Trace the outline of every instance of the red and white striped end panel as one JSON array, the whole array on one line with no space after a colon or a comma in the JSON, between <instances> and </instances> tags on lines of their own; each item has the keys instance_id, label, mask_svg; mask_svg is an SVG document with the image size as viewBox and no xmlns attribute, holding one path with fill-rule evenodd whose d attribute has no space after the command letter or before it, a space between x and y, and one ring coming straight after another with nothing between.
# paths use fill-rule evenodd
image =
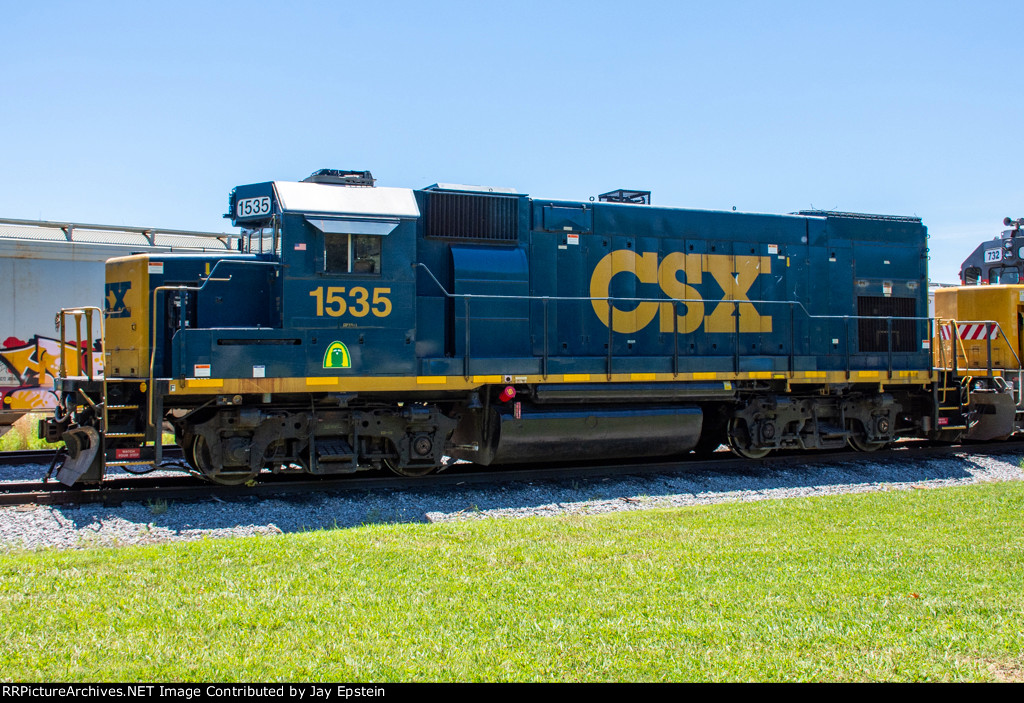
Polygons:
<instances>
[{"instance_id":1,"label":"red and white striped end panel","mask_svg":"<svg viewBox=\"0 0 1024 703\"><path fill-rule=\"evenodd\" d=\"M940 325L939 331L941 340L950 340L952 336L951 323L947 323Z\"/></svg>"},{"instance_id":2,"label":"red and white striped end panel","mask_svg":"<svg viewBox=\"0 0 1024 703\"><path fill-rule=\"evenodd\" d=\"M995 339L998 335L998 327L995 325L989 325L982 323L976 323L972 324L962 324L958 325L958 334L961 340L972 340Z\"/></svg>"}]
</instances>

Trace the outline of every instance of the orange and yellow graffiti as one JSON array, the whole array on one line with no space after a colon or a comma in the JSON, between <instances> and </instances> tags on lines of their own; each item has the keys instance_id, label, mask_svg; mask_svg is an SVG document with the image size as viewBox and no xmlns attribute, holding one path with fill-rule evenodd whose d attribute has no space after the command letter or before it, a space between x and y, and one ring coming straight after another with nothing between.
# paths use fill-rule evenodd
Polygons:
<instances>
[{"instance_id":1,"label":"orange and yellow graffiti","mask_svg":"<svg viewBox=\"0 0 1024 703\"><path fill-rule=\"evenodd\" d=\"M46 410L56 407L57 398L54 392L54 379L59 374L61 341L36 335L29 343L10 336L0 346L0 410ZM102 374L102 352L81 350L73 344L65 343L66 374L72 376L80 374L80 359L87 353L92 355L93 368Z\"/></svg>"}]
</instances>

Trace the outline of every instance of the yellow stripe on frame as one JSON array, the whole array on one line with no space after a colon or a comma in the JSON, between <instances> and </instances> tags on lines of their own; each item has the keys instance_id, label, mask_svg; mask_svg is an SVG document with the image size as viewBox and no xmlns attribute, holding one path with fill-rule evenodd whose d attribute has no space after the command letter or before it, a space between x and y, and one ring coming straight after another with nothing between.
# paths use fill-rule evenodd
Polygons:
<instances>
[{"instance_id":1,"label":"yellow stripe on frame","mask_svg":"<svg viewBox=\"0 0 1024 703\"><path fill-rule=\"evenodd\" d=\"M460 375L444 376L397 376L347 376L268 378L184 378L171 381L176 389L169 392L174 395L200 395L204 393L302 393L343 389L354 392L396 392L421 390L450 391L475 389L486 383L500 383L501 375L479 375L467 379ZM670 373L628 373L614 374L610 380L605 374L578 374L552 375L546 379L540 375L515 376L513 383L618 383L642 380L649 383L680 381L705 381L742 383L744 379L757 378L783 378L802 384L844 383L849 381L845 371L820 371L814 370L784 374L765 372L726 373L722 372ZM931 372L924 370L894 370L893 379L886 379L886 372L853 370L849 377L860 383L869 382L896 386L923 383L931 378Z\"/></svg>"},{"instance_id":2,"label":"yellow stripe on frame","mask_svg":"<svg viewBox=\"0 0 1024 703\"><path fill-rule=\"evenodd\" d=\"M196 378L194 379L187 379L187 385L194 388L209 387L213 388L218 387L222 387L224 383L223 379L203 378Z\"/></svg>"},{"instance_id":3,"label":"yellow stripe on frame","mask_svg":"<svg viewBox=\"0 0 1024 703\"><path fill-rule=\"evenodd\" d=\"M306 377L306 386L316 386L339 385L340 377Z\"/></svg>"}]
</instances>

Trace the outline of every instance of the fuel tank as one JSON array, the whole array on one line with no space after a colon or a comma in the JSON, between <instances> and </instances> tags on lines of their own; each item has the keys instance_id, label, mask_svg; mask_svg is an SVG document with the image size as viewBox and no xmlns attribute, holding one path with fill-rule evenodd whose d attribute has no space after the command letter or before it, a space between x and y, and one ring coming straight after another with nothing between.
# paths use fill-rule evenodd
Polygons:
<instances>
[{"instance_id":1,"label":"fuel tank","mask_svg":"<svg viewBox=\"0 0 1024 703\"><path fill-rule=\"evenodd\" d=\"M642 408L603 407L582 409L578 407L541 408L524 404L477 410L464 417L452 439L451 456L485 465L553 461L563 461L663 456L685 453L695 447L700 436L703 416L700 406Z\"/></svg>"}]
</instances>

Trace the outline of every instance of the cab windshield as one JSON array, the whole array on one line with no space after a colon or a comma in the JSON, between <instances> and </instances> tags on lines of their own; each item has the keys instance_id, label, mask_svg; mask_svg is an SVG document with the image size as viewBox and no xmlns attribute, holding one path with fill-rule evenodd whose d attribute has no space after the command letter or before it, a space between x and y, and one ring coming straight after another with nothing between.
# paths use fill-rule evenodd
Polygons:
<instances>
[{"instance_id":1,"label":"cab windshield","mask_svg":"<svg viewBox=\"0 0 1024 703\"><path fill-rule=\"evenodd\" d=\"M240 244L241 252L254 254L272 254L280 256L281 252L281 242L280 231L275 217L269 226L251 229L242 229Z\"/></svg>"},{"instance_id":2,"label":"cab windshield","mask_svg":"<svg viewBox=\"0 0 1024 703\"><path fill-rule=\"evenodd\" d=\"M992 269L990 272L990 284L1018 284L1020 281L1020 275L1018 270L1014 268L1005 267L998 269Z\"/></svg>"}]
</instances>

